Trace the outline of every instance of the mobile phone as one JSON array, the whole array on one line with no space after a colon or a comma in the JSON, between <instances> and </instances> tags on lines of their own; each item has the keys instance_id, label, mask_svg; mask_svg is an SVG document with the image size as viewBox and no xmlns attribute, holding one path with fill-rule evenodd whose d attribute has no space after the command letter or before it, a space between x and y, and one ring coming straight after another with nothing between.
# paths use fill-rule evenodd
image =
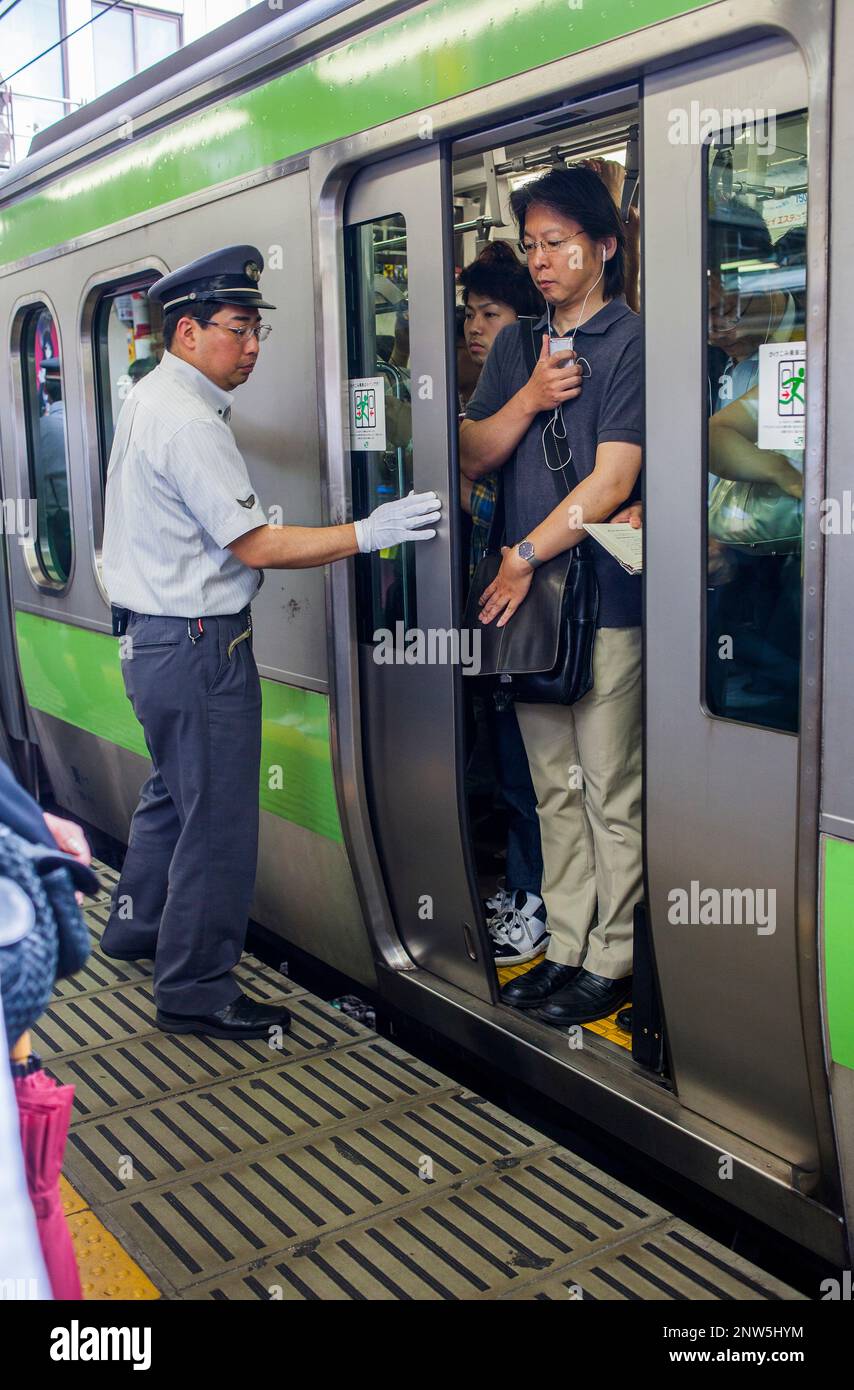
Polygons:
<instances>
[{"instance_id":1,"label":"mobile phone","mask_svg":"<svg viewBox=\"0 0 854 1390\"><path fill-rule=\"evenodd\" d=\"M550 339L550 355L553 355L570 351L574 351L572 338L563 337L561 338L554 338ZM564 365L572 365L570 362Z\"/></svg>"}]
</instances>

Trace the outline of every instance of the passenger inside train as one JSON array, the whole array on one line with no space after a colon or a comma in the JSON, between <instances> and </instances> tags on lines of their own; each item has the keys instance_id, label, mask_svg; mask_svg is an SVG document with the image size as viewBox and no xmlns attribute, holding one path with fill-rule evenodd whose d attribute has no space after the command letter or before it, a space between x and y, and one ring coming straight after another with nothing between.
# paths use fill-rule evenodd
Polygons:
<instances>
[{"instance_id":1,"label":"passenger inside train","mask_svg":"<svg viewBox=\"0 0 854 1390\"><path fill-rule=\"evenodd\" d=\"M494 687L470 698L477 707L475 725L486 730L494 775L486 778L486 811L491 812L494 786L506 815L506 849L505 872L484 904L497 967L523 964L544 952L548 944L545 907L541 895L543 864L535 793L513 703ZM460 272L466 351L478 377L501 328L516 322L520 315L539 319L546 305L529 274L507 241L488 242L475 260ZM469 581L486 549L495 509L497 478L493 473L474 481L461 472L461 502L472 521L468 563Z\"/></svg>"},{"instance_id":2,"label":"passenger inside train","mask_svg":"<svg viewBox=\"0 0 854 1390\"><path fill-rule=\"evenodd\" d=\"M547 312L535 326L533 373L528 368L522 344L523 325L508 327L498 337L460 428L461 466L472 480L501 468L508 542L498 576L482 595L481 621L506 623L525 603L536 566L573 547L588 543L580 518L604 522L636 498L641 462L642 414L641 334L639 321L625 303L625 230L611 195L593 170L571 167L552 170L512 193L511 206L531 276L546 300ZM599 597L591 686L571 705L517 701L516 710L538 799L544 864L543 892L551 939L545 961L502 988L503 1002L536 1011L542 1020L562 1027L597 1019L616 1010L630 994L634 904L641 898L641 593L639 577L626 574L605 551L593 550ZM573 357L553 354L550 335L571 351L580 332L584 349ZM553 463L544 439L549 430L557 446ZM555 490L557 472L562 472L564 499Z\"/></svg>"}]
</instances>

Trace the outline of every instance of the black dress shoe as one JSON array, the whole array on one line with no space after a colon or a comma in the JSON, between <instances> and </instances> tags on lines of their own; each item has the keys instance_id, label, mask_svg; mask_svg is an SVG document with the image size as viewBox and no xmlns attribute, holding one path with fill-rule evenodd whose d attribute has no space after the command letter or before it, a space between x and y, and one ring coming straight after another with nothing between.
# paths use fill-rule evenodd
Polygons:
<instances>
[{"instance_id":1,"label":"black dress shoe","mask_svg":"<svg viewBox=\"0 0 854 1390\"><path fill-rule=\"evenodd\" d=\"M285 1033L290 1029L291 1015L283 1006L261 1004L242 994L223 1008L207 1016L175 1015L158 1009L156 1019L158 1028L167 1033L190 1033L212 1037L242 1039L267 1037L271 1028L281 1028Z\"/></svg>"},{"instance_id":2,"label":"black dress shoe","mask_svg":"<svg viewBox=\"0 0 854 1390\"><path fill-rule=\"evenodd\" d=\"M572 983L548 999L538 1011L538 1017L551 1024L565 1026L590 1022L609 1016L629 998L631 992L632 976L614 980L599 976L582 968Z\"/></svg>"},{"instance_id":3,"label":"black dress shoe","mask_svg":"<svg viewBox=\"0 0 854 1390\"><path fill-rule=\"evenodd\" d=\"M501 990L500 997L502 1002L517 1008L536 1008L557 991L568 985L579 974L579 967L564 965L545 959L531 970L507 983Z\"/></svg>"}]
</instances>

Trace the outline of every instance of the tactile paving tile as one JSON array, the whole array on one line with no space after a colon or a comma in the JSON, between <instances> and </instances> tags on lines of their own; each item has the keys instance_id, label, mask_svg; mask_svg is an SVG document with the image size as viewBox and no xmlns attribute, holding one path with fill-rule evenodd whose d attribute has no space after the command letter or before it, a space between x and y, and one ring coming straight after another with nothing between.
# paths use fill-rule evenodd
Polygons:
<instances>
[{"instance_id":1,"label":"tactile paving tile","mask_svg":"<svg viewBox=\"0 0 854 1390\"><path fill-rule=\"evenodd\" d=\"M265 1152L262 1158L135 1197L129 1196L110 1203L111 1220L125 1229L177 1289L275 1251L422 1195L427 1161L431 1162L435 1188L440 1189L513 1157L519 1158L543 1142L535 1133L476 1098L461 1094L434 1101L419 1101L387 1118L371 1117L305 1143Z\"/></svg>"},{"instance_id":2,"label":"tactile paving tile","mask_svg":"<svg viewBox=\"0 0 854 1390\"><path fill-rule=\"evenodd\" d=\"M66 1217L76 1212L86 1209L87 1204L83 1198L73 1187L64 1176L60 1176L59 1185L61 1202Z\"/></svg>"},{"instance_id":3,"label":"tactile paving tile","mask_svg":"<svg viewBox=\"0 0 854 1390\"><path fill-rule=\"evenodd\" d=\"M79 1057L83 1051L156 1033L160 1037L165 1036L156 1028L155 1018L156 1010L150 982L120 986L111 990L54 1002L32 1030L34 1048L45 1061L70 1056ZM289 1009L305 996L305 992L295 990L284 976L275 976L275 985L254 973L242 977L240 982L246 993L262 1002L284 1002ZM312 1027L331 1042L332 1034L311 1024L312 1017L322 1018L335 1031L347 1031L354 1037L367 1031L337 1011L310 999L304 1006L303 1028Z\"/></svg>"},{"instance_id":4,"label":"tactile paving tile","mask_svg":"<svg viewBox=\"0 0 854 1390\"><path fill-rule=\"evenodd\" d=\"M692 1300L721 1301L754 1301L803 1300L804 1296L684 1223L668 1218L664 1223L609 1250L586 1259L560 1272L557 1276L510 1296L518 1298L564 1301L568 1299L654 1301Z\"/></svg>"},{"instance_id":5,"label":"tactile paving tile","mask_svg":"<svg viewBox=\"0 0 854 1390\"><path fill-rule=\"evenodd\" d=\"M796 1294L612 1179L311 995L252 957L244 957L236 973L246 991L260 999L285 998L294 1026L274 1053L265 1040L238 1042L163 1034L155 1028L150 964L109 962L97 946L85 971L62 987L36 1032L36 1045L55 1077L76 1087L76 1108L66 1156L68 1173L94 1201L95 1212L67 1181L61 1190L89 1298L159 1298L158 1290L135 1260L142 1260L170 1297L225 1299L570 1299L580 1287L584 1298L793 1298ZM98 939L109 909L106 890L87 912ZM134 1179L118 1176L123 1153L134 1162ZM118 875L96 866L109 889Z\"/></svg>"},{"instance_id":6,"label":"tactile paving tile","mask_svg":"<svg viewBox=\"0 0 854 1390\"><path fill-rule=\"evenodd\" d=\"M67 1218L74 1245L84 1300L155 1300L160 1298L160 1291L144 1272L127 1254L120 1243L90 1210L81 1210Z\"/></svg>"},{"instance_id":7,"label":"tactile paving tile","mask_svg":"<svg viewBox=\"0 0 854 1390\"><path fill-rule=\"evenodd\" d=\"M211 1280L192 1291L194 1297L282 1299L465 1299L493 1297L542 1277L544 1273L609 1247L663 1221L667 1212L562 1150L551 1149L528 1159L493 1164L493 1170L459 1186L457 1191L422 1194L420 1201L381 1218L361 1222L350 1230L296 1245L282 1255L225 1279Z\"/></svg>"},{"instance_id":8,"label":"tactile paving tile","mask_svg":"<svg viewBox=\"0 0 854 1390\"><path fill-rule=\"evenodd\" d=\"M344 1046L375 1035L355 1021L315 999L298 992L295 998L286 993L285 1000L292 1017L292 1027L273 1051L265 1039L236 1041L205 1038L192 1035L169 1035L153 1029L148 1034L55 1059L49 1055L46 1043L40 1041L45 1067L60 1083L75 1085L74 1120L82 1120L148 1102L159 1101L175 1093L281 1064L281 1060ZM52 1010L42 1020L45 1033L52 1030Z\"/></svg>"},{"instance_id":9,"label":"tactile paving tile","mask_svg":"<svg viewBox=\"0 0 854 1390\"><path fill-rule=\"evenodd\" d=\"M346 1050L272 1068L210 1088L203 1087L149 1106L77 1125L71 1136L76 1173L94 1201L108 1201L129 1191L137 1194L147 1186L247 1154L324 1129L335 1131L348 1120L363 1118L379 1108L399 1106L421 1095L456 1089L450 1080L397 1056L387 1045L366 1041Z\"/></svg>"}]
</instances>

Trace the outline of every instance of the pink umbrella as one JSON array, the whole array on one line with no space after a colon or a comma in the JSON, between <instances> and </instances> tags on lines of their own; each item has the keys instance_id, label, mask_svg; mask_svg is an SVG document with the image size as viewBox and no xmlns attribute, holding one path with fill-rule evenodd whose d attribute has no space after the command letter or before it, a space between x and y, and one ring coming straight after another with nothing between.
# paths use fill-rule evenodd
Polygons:
<instances>
[{"instance_id":1,"label":"pink umbrella","mask_svg":"<svg viewBox=\"0 0 854 1390\"><path fill-rule=\"evenodd\" d=\"M19 1111L20 1129L28 1187L37 1221L37 1228L54 1298L58 1300L82 1300L82 1292L72 1240L63 1209L59 1189L59 1181L74 1097L74 1086L59 1084L42 1070L39 1059L34 1054L30 1057L28 1074L15 1076L15 1088Z\"/></svg>"}]
</instances>

